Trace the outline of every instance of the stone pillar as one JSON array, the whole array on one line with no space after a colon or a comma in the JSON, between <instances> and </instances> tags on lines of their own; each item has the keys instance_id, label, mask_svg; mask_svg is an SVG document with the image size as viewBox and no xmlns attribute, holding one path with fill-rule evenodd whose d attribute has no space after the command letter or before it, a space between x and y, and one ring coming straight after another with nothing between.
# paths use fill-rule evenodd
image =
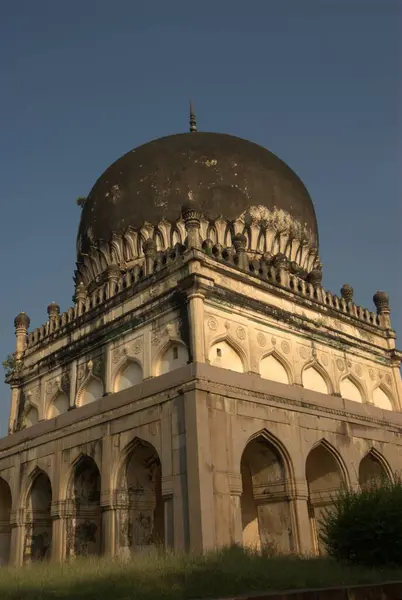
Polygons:
<instances>
[{"instance_id":1,"label":"stone pillar","mask_svg":"<svg viewBox=\"0 0 402 600\"><path fill-rule=\"evenodd\" d=\"M21 358L26 348L27 340L27 331L30 324L30 319L23 311L16 316L14 321L16 341L15 358L17 361Z\"/></svg>"},{"instance_id":2,"label":"stone pillar","mask_svg":"<svg viewBox=\"0 0 402 600\"><path fill-rule=\"evenodd\" d=\"M308 507L308 497L304 495L300 495L292 498L291 503L292 520L294 524L293 528L295 532L296 544L295 551L296 551L304 555L310 555L314 553L311 525Z\"/></svg>"},{"instance_id":3,"label":"stone pillar","mask_svg":"<svg viewBox=\"0 0 402 600\"><path fill-rule=\"evenodd\" d=\"M237 265L243 270L249 271L249 260L247 255L246 250L247 239L245 235L241 234L236 234L233 239L233 244L236 252L237 260Z\"/></svg>"},{"instance_id":4,"label":"stone pillar","mask_svg":"<svg viewBox=\"0 0 402 600\"><path fill-rule=\"evenodd\" d=\"M243 489L242 484L242 477L240 472L236 473L229 473L228 477L230 494L230 508L231 512L230 517L230 533L231 543L242 545L243 543L243 527L242 522L241 499Z\"/></svg>"},{"instance_id":5,"label":"stone pillar","mask_svg":"<svg viewBox=\"0 0 402 600\"><path fill-rule=\"evenodd\" d=\"M174 517L173 494L173 490L168 490L162 490L162 494L164 510L164 540L166 549L174 549Z\"/></svg>"},{"instance_id":6,"label":"stone pillar","mask_svg":"<svg viewBox=\"0 0 402 600\"><path fill-rule=\"evenodd\" d=\"M187 245L188 249L196 248L200 250L201 246L200 227L202 215L195 203L191 200L188 201L190 202L182 207L182 215L187 233Z\"/></svg>"},{"instance_id":7,"label":"stone pillar","mask_svg":"<svg viewBox=\"0 0 402 600\"><path fill-rule=\"evenodd\" d=\"M20 394L20 389L16 386L11 385L11 401L9 421L8 430L8 435L14 432L16 424Z\"/></svg>"},{"instance_id":8,"label":"stone pillar","mask_svg":"<svg viewBox=\"0 0 402 600\"><path fill-rule=\"evenodd\" d=\"M57 324L57 320L59 316L60 312L60 306L58 305L54 302L53 302L47 307L47 311L49 318L49 331L52 332Z\"/></svg>"},{"instance_id":9,"label":"stone pillar","mask_svg":"<svg viewBox=\"0 0 402 600\"><path fill-rule=\"evenodd\" d=\"M110 557L115 555L116 546L115 509L113 499L113 492L111 488L111 477L113 465L113 441L111 435L107 434L102 438L102 454L101 477L101 492L100 503L102 512L101 539L101 543L102 553Z\"/></svg>"},{"instance_id":10,"label":"stone pillar","mask_svg":"<svg viewBox=\"0 0 402 600\"><path fill-rule=\"evenodd\" d=\"M111 506L103 506L102 509L102 529L101 533L102 537L102 555L109 557L113 557L115 554L115 529L116 513L115 509Z\"/></svg>"},{"instance_id":11,"label":"stone pillar","mask_svg":"<svg viewBox=\"0 0 402 600\"><path fill-rule=\"evenodd\" d=\"M121 273L119 268L118 265L114 264L110 264L107 269L108 289L108 298L110 298L115 295L115 293L116 285L119 279Z\"/></svg>"},{"instance_id":12,"label":"stone pillar","mask_svg":"<svg viewBox=\"0 0 402 600\"><path fill-rule=\"evenodd\" d=\"M190 337L192 361L195 362L205 362L204 324L204 294L196 287L188 291L187 295L188 307L188 314Z\"/></svg>"},{"instance_id":13,"label":"stone pillar","mask_svg":"<svg viewBox=\"0 0 402 600\"><path fill-rule=\"evenodd\" d=\"M112 369L112 349L110 345L105 346L105 394L107 395L113 392Z\"/></svg>"},{"instance_id":14,"label":"stone pillar","mask_svg":"<svg viewBox=\"0 0 402 600\"><path fill-rule=\"evenodd\" d=\"M11 528L11 541L10 548L9 565L18 567L22 566L23 562L24 535L25 533L23 509L19 509L12 512L10 520Z\"/></svg>"},{"instance_id":15,"label":"stone pillar","mask_svg":"<svg viewBox=\"0 0 402 600\"><path fill-rule=\"evenodd\" d=\"M206 393L198 390L192 390L184 394L186 441L188 504L190 544L190 550L201 551L212 549L216 546L215 535L215 517L214 490L210 441L210 433L209 418Z\"/></svg>"},{"instance_id":16,"label":"stone pillar","mask_svg":"<svg viewBox=\"0 0 402 600\"><path fill-rule=\"evenodd\" d=\"M145 275L151 275L154 270L154 265L156 257L156 245L155 241L151 239L147 239L143 244L143 249L145 257Z\"/></svg>"},{"instance_id":17,"label":"stone pillar","mask_svg":"<svg viewBox=\"0 0 402 600\"><path fill-rule=\"evenodd\" d=\"M52 513L55 512L52 516L52 531L51 554L51 560L55 562L62 562L65 557L65 520L59 513L59 507L52 509Z\"/></svg>"},{"instance_id":18,"label":"stone pillar","mask_svg":"<svg viewBox=\"0 0 402 600\"><path fill-rule=\"evenodd\" d=\"M77 308L77 316L81 316L85 311L85 306L87 295L87 291L86 287L83 282L81 282L76 286L75 300Z\"/></svg>"}]
</instances>

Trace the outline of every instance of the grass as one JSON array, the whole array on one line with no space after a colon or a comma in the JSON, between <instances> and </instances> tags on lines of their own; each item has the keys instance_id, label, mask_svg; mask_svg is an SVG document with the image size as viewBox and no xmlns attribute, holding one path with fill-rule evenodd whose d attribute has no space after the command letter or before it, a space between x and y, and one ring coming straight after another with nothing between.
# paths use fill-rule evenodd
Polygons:
<instances>
[{"instance_id":1,"label":"grass","mask_svg":"<svg viewBox=\"0 0 402 600\"><path fill-rule=\"evenodd\" d=\"M268 558L234 547L199 555L186 555L170 554L163 556L155 554L138 556L129 562L101 559L79 559L62 565L50 564L37 564L20 569L4 567L0 569L0 600L53 600L58 599L81 600L183 600L224 597L236 594L274 591L287 589L316 588L375 583L394 580L402 580L402 569L390 569L376 570L340 565L328 558L272 557Z\"/></svg>"}]
</instances>

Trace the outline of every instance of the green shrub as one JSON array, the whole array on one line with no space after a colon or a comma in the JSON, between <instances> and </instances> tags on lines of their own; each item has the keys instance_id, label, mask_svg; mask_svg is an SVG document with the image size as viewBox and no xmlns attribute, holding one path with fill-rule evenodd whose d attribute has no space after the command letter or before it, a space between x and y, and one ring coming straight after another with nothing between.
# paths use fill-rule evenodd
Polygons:
<instances>
[{"instance_id":1,"label":"green shrub","mask_svg":"<svg viewBox=\"0 0 402 600\"><path fill-rule=\"evenodd\" d=\"M402 566L402 482L399 478L394 484L385 480L381 483L373 483L364 490L358 491L342 490L335 499L333 507L326 514L321 523L321 537L329 555L339 561L371 567L394 566Z\"/></svg>"}]
</instances>

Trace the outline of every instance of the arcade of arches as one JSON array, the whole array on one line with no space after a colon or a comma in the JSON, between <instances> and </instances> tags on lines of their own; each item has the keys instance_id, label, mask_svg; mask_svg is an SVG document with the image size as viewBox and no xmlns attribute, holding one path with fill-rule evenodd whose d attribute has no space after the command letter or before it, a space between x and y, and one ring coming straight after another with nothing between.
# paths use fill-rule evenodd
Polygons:
<instances>
[{"instance_id":1,"label":"arcade of arches","mask_svg":"<svg viewBox=\"0 0 402 600\"><path fill-rule=\"evenodd\" d=\"M274 439L261 434L248 442L242 454L240 467L242 486L240 501L242 536L243 544L254 548L273 547L285 553L298 550L296 525L297 515L291 462L282 446ZM125 556L159 546L165 546L165 516L162 492L162 471L160 459L154 447L144 441L136 439L123 454L120 465L116 468L114 498L115 514L115 554ZM101 475L94 458L83 454L73 465L66 490L66 499L61 501L64 506L65 547L63 553L66 558L102 554L105 546L103 512L101 505ZM324 553L319 534L319 525L323 512L330 507L333 496L342 485L348 485L343 466L335 451L323 440L308 453L305 468L308 513L314 550L318 553ZM49 475L37 468L30 477L23 513L23 562L46 560L52 557L52 539L55 534L53 513L54 495ZM13 519L11 490L7 482L0 478L0 564L6 565L9 560ZM382 457L372 449L361 461L359 467L359 483L362 488L378 483L391 476Z\"/></svg>"}]
</instances>

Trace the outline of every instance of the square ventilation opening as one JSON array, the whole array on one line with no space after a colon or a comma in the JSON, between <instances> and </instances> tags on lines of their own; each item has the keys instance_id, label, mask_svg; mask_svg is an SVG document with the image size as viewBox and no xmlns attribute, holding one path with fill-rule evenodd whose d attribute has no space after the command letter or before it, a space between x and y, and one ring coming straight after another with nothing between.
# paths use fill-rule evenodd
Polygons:
<instances>
[{"instance_id":1,"label":"square ventilation opening","mask_svg":"<svg viewBox=\"0 0 402 600\"><path fill-rule=\"evenodd\" d=\"M217 348L216 353L217 353L217 357L220 357L218 358L222 357L222 352L221 348Z\"/></svg>"}]
</instances>

